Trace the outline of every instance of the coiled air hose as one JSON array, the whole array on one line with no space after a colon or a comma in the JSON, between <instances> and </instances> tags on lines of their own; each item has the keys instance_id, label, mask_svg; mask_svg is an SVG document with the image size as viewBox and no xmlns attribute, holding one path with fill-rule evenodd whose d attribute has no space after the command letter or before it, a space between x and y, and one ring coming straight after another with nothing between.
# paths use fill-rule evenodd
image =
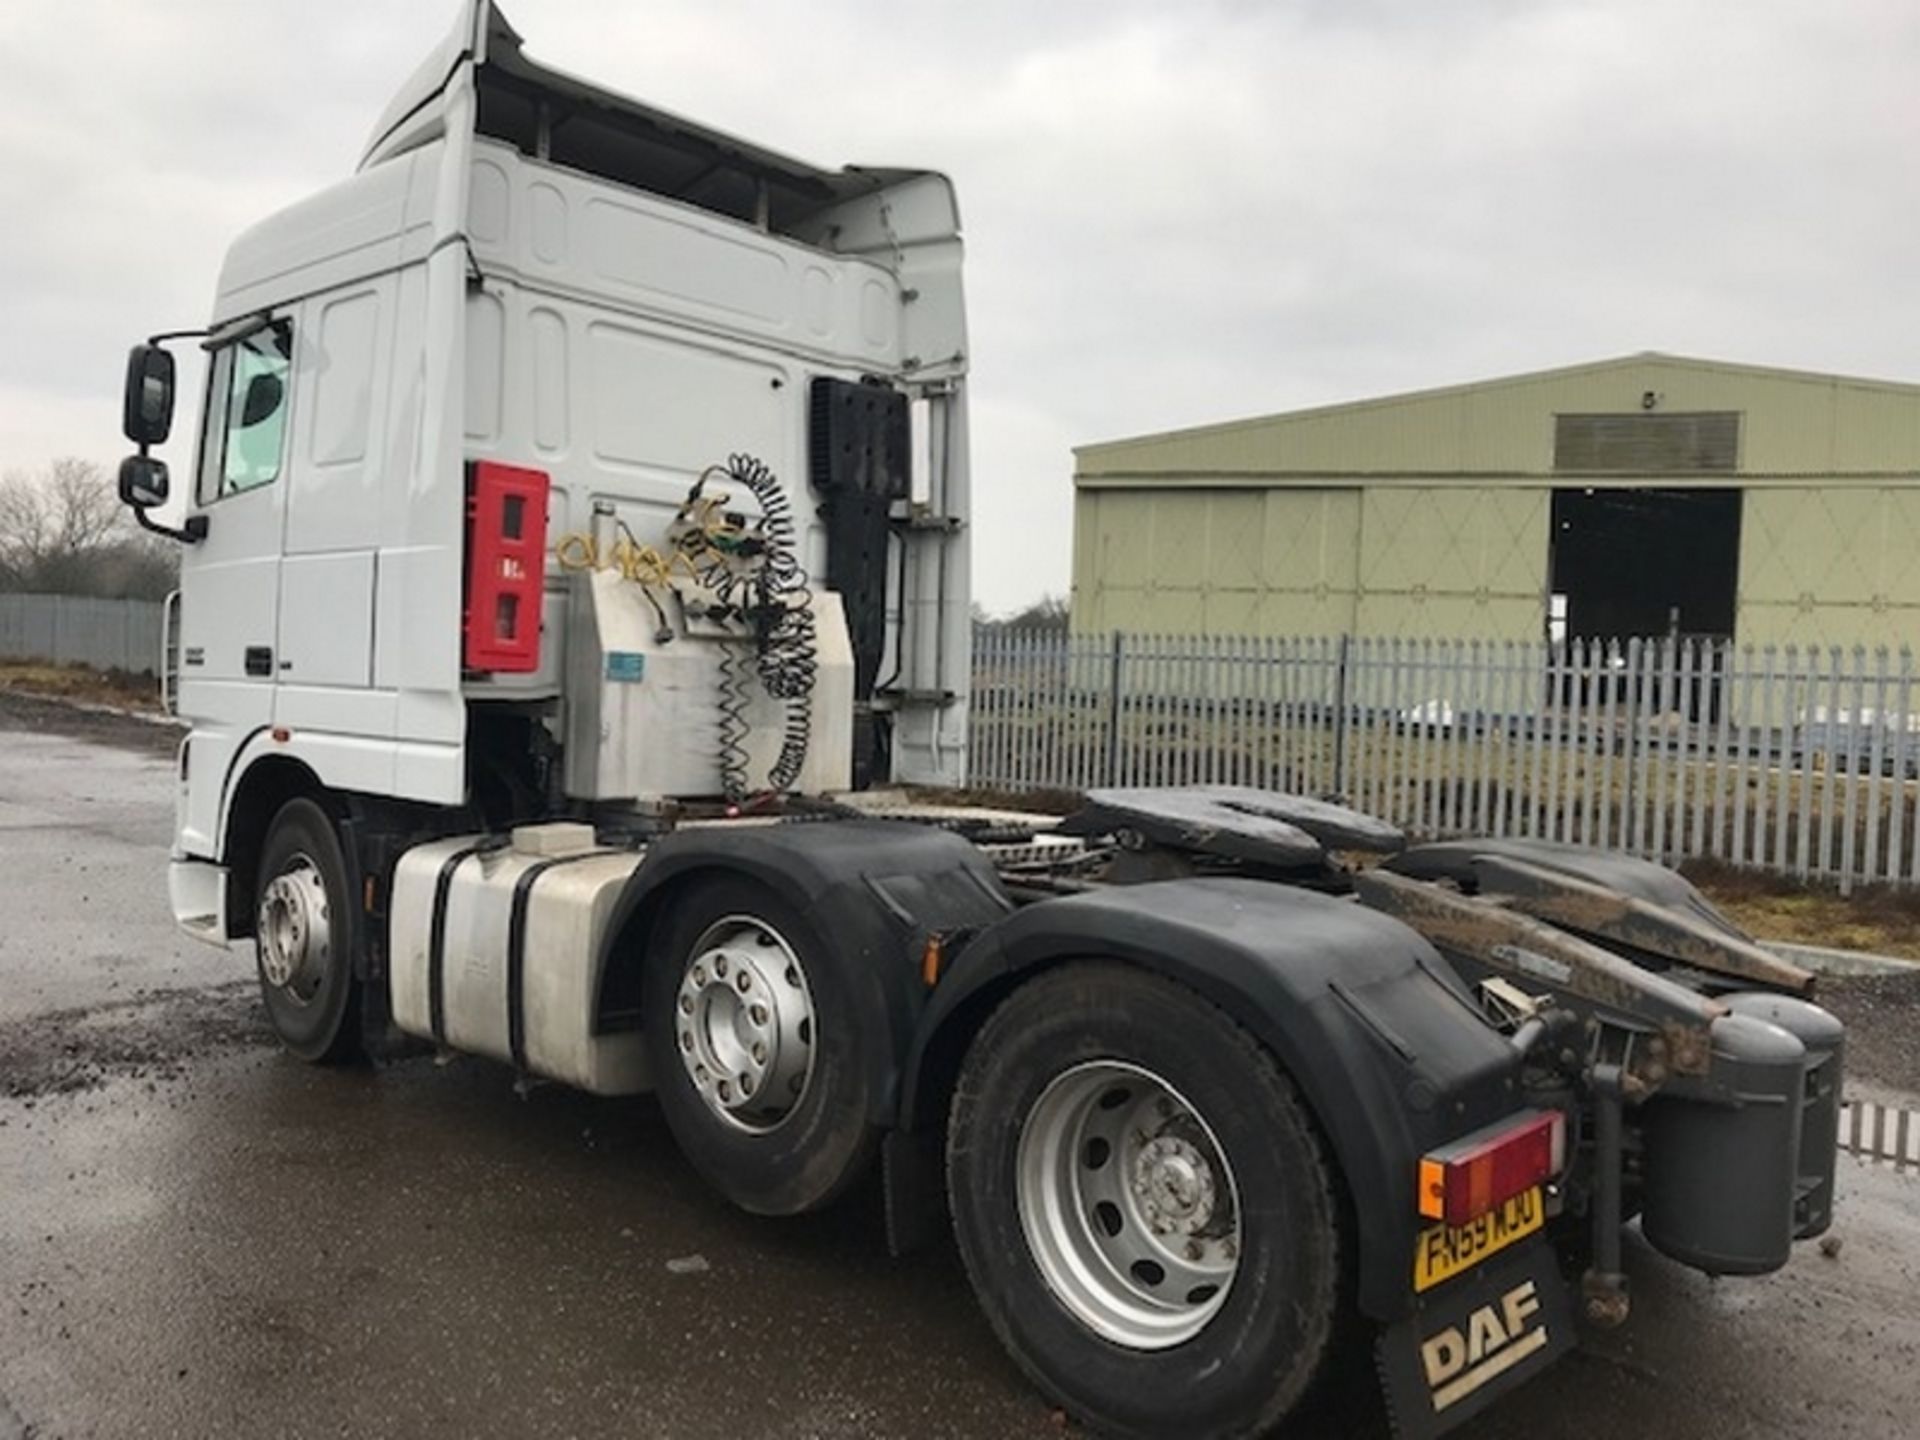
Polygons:
<instances>
[{"instance_id":1,"label":"coiled air hose","mask_svg":"<svg viewBox=\"0 0 1920 1440\"><path fill-rule=\"evenodd\" d=\"M718 603L754 626L756 673L766 694L785 703L782 745L766 779L769 790L781 792L793 787L804 765L811 739L811 698L818 672L818 649L811 587L798 553L798 538L790 500L773 472L756 457L735 453L724 466L711 466L697 479L681 509L671 544ZM720 739L721 778L728 797L737 801L746 794L744 695L741 667L723 664ZM760 504L761 524L750 530L739 517L722 513L724 500L703 495L708 479L718 476L745 487Z\"/></svg>"}]
</instances>

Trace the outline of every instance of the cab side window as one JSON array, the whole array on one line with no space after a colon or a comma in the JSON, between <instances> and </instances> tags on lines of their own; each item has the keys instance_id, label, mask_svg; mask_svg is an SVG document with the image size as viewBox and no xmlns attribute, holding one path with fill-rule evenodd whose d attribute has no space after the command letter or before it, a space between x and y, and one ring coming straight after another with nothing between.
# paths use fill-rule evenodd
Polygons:
<instances>
[{"instance_id":1,"label":"cab side window","mask_svg":"<svg viewBox=\"0 0 1920 1440\"><path fill-rule=\"evenodd\" d=\"M283 320L220 349L213 357L209 375L208 407L200 469L200 500L205 503L271 483L278 477L283 463L290 396L291 326Z\"/></svg>"}]
</instances>

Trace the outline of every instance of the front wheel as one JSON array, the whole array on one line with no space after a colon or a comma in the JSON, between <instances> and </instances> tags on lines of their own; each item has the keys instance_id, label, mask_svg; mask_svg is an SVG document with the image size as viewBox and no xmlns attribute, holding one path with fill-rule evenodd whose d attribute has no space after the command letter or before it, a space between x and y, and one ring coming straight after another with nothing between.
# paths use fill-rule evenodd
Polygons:
<instances>
[{"instance_id":1,"label":"front wheel","mask_svg":"<svg viewBox=\"0 0 1920 1440\"><path fill-rule=\"evenodd\" d=\"M257 876L256 955L262 998L275 1032L290 1051L309 1062L330 1063L351 1059L360 1052L359 985L353 974L356 915L349 898L344 855L333 822L313 800L298 797L285 803L269 826Z\"/></svg>"},{"instance_id":2,"label":"front wheel","mask_svg":"<svg viewBox=\"0 0 1920 1440\"><path fill-rule=\"evenodd\" d=\"M1339 1303L1338 1232L1331 1177L1315 1128L1293 1086L1268 1052L1220 1009L1171 980L1121 964L1064 966L1022 986L997 1010L971 1046L951 1105L948 1138L948 1186L960 1250L980 1302L1007 1349L1044 1391L1102 1433L1126 1436L1251 1436L1263 1434L1293 1409L1322 1366Z\"/></svg>"}]
</instances>

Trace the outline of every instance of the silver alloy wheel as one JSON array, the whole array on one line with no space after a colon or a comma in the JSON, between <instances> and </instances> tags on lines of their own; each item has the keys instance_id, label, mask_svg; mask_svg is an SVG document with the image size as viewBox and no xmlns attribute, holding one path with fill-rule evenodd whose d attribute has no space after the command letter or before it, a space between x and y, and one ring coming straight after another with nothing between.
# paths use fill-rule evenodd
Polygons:
<instances>
[{"instance_id":1,"label":"silver alloy wheel","mask_svg":"<svg viewBox=\"0 0 1920 1440\"><path fill-rule=\"evenodd\" d=\"M1241 1246L1238 1191L1222 1150L1200 1113L1163 1079L1136 1065L1106 1060L1083 1063L1055 1077L1035 1102L1021 1131L1016 1168L1017 1204L1030 1251L1050 1290L1077 1319L1111 1342L1136 1350L1164 1350L1193 1338L1220 1311L1237 1270Z\"/></svg>"},{"instance_id":2,"label":"silver alloy wheel","mask_svg":"<svg viewBox=\"0 0 1920 1440\"><path fill-rule=\"evenodd\" d=\"M311 1003L324 984L330 962L331 932L325 881L315 861L303 852L294 854L264 890L257 913L256 934L262 972L268 983L302 1006Z\"/></svg>"},{"instance_id":3,"label":"silver alloy wheel","mask_svg":"<svg viewBox=\"0 0 1920 1440\"><path fill-rule=\"evenodd\" d=\"M812 1074L815 1054L815 1014L806 975L791 945L765 921L740 914L714 922L694 944L675 999L680 1058L700 1098L725 1122L752 1133L767 1133L784 1123L802 1103Z\"/></svg>"}]
</instances>

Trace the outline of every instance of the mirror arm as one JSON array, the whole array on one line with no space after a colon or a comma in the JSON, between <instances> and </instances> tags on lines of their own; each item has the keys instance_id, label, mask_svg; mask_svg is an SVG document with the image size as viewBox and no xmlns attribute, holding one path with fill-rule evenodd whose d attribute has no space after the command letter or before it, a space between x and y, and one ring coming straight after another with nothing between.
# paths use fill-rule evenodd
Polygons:
<instances>
[{"instance_id":1,"label":"mirror arm","mask_svg":"<svg viewBox=\"0 0 1920 1440\"><path fill-rule=\"evenodd\" d=\"M264 310L229 321L214 329L189 332L178 332L180 336L204 336L200 349L210 352L244 340L269 328L274 322L271 311Z\"/></svg>"},{"instance_id":2,"label":"mirror arm","mask_svg":"<svg viewBox=\"0 0 1920 1440\"><path fill-rule=\"evenodd\" d=\"M150 518L146 509L134 507L134 517L141 527L151 532L182 543L197 543L204 539L208 531L208 518L198 514L187 517L185 525L178 529L162 525Z\"/></svg>"},{"instance_id":3,"label":"mirror arm","mask_svg":"<svg viewBox=\"0 0 1920 1440\"><path fill-rule=\"evenodd\" d=\"M208 328L183 329L159 332L148 337L146 344L153 346L159 346L169 341L181 339L200 339L212 333Z\"/></svg>"}]
</instances>

